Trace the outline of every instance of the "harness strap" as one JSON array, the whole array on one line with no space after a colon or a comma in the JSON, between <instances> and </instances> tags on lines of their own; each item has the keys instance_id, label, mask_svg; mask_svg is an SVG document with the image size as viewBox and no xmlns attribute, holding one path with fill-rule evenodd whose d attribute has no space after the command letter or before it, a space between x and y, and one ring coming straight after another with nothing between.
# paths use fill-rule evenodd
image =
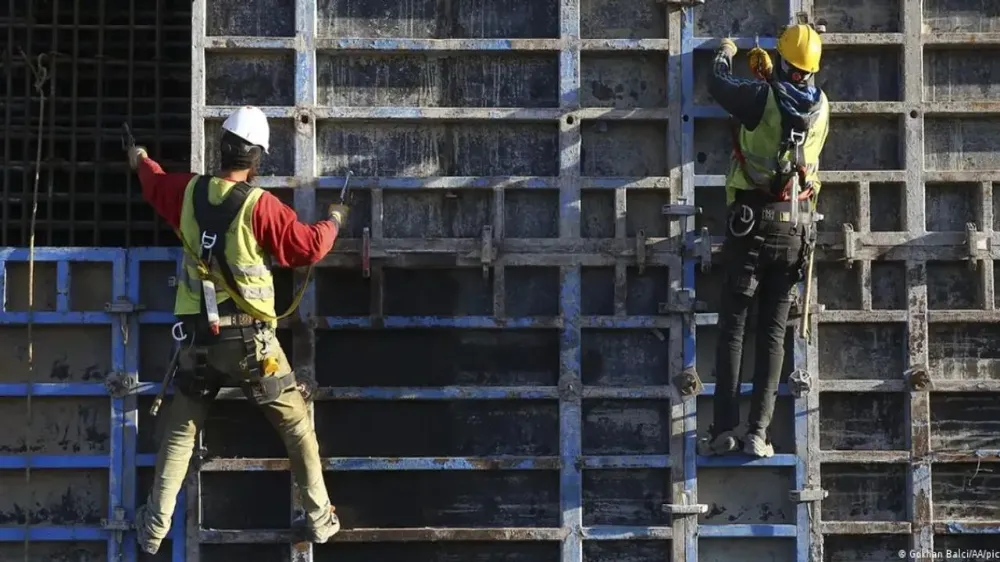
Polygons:
<instances>
[{"instance_id":1,"label":"harness strap","mask_svg":"<svg viewBox=\"0 0 1000 562\"><path fill-rule=\"evenodd\" d=\"M175 229L175 233L181 242L183 248L188 257L195 263L199 278L212 281L218 287L222 288L231 298L234 304L242 311L252 316L257 320L268 323L277 321L291 316L299 305L306 291L309 287L313 269L311 264L307 269L305 282L301 286L286 311L278 316L260 310L246 300L243 295L238 289L238 285L232 282L232 273L227 269L219 268L223 271L222 275L217 274L212 269L207 261L203 259L200 253L194 249L179 229ZM207 176L201 176L196 182L194 195L197 196L201 190L207 200L207 185L211 178ZM203 182L206 187L198 191L197 186ZM198 222L199 228L203 228L202 222ZM203 308L205 299L201 299ZM196 222L198 215L195 210ZM225 275L228 270L228 279Z\"/></svg>"},{"instance_id":2,"label":"harness strap","mask_svg":"<svg viewBox=\"0 0 1000 562\"><path fill-rule=\"evenodd\" d=\"M214 259L228 286L239 288L226 257L226 233L232 225L246 201L251 189L247 183L242 182L235 185L219 204L213 205L209 199L209 190L210 176L201 176L194 186L193 199L194 218L202 232L202 242L201 255L202 261L209 263ZM211 246L206 247L206 240L212 240Z\"/></svg>"},{"instance_id":3,"label":"harness strap","mask_svg":"<svg viewBox=\"0 0 1000 562\"><path fill-rule=\"evenodd\" d=\"M788 179L782 187L778 194L772 192L772 185L759 181L756 174L751 170L741 146L739 135L741 128L740 122L735 119L730 119L730 128L733 154L746 180L757 189L773 196L777 195L786 199L790 196L792 178ZM795 164L795 173L799 175L800 186L807 186L799 192L798 201L804 201L810 199L813 194L813 189L810 183L806 181L808 171L806 166L802 164ZM801 163L804 159L804 148L800 144L796 149L796 160ZM784 140L779 151L779 155L786 149ZM781 176L782 172L775 169L775 179Z\"/></svg>"}]
</instances>

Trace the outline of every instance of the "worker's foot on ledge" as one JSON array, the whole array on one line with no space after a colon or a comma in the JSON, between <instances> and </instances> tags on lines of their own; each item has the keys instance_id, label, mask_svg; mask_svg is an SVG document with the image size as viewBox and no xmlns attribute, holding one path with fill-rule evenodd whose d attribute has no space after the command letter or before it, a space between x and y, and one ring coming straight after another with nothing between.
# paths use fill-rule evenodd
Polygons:
<instances>
[{"instance_id":1,"label":"worker's foot on ledge","mask_svg":"<svg viewBox=\"0 0 1000 562\"><path fill-rule=\"evenodd\" d=\"M301 532L305 540L320 544L325 543L340 530L340 524L339 519L335 512L335 508L332 504L329 509L329 517L321 524L315 527L308 523L307 516L300 517L293 523L293 527Z\"/></svg>"},{"instance_id":2,"label":"worker's foot on ledge","mask_svg":"<svg viewBox=\"0 0 1000 562\"><path fill-rule=\"evenodd\" d=\"M744 452L749 455L761 458L768 458L774 455L773 445L765 438L755 433L747 433L744 445Z\"/></svg>"},{"instance_id":3,"label":"worker's foot on ledge","mask_svg":"<svg viewBox=\"0 0 1000 562\"><path fill-rule=\"evenodd\" d=\"M733 431L726 431L717 435L710 429L709 436L705 438L700 439L698 445L698 454L704 456L713 456L731 454L739 451L740 447L740 443L736 435Z\"/></svg>"},{"instance_id":4,"label":"worker's foot on ledge","mask_svg":"<svg viewBox=\"0 0 1000 562\"><path fill-rule=\"evenodd\" d=\"M163 538L155 538L151 536L147 525L147 511L145 505L136 510L135 523L137 542L140 550L144 553L153 555L157 553Z\"/></svg>"}]
</instances>

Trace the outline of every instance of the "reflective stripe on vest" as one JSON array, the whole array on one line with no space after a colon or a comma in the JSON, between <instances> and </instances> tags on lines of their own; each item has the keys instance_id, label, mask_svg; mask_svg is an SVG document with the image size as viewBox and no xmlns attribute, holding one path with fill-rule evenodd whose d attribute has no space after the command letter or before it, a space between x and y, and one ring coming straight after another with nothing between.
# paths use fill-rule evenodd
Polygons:
<instances>
[{"instance_id":1,"label":"reflective stripe on vest","mask_svg":"<svg viewBox=\"0 0 1000 562\"><path fill-rule=\"evenodd\" d=\"M236 285L233 289L252 306L264 313L275 316L273 277L268 266L270 259L254 238L251 220L253 209L264 190L252 187L248 192L245 201L225 232L215 233L225 237L225 257ZM178 315L198 314L200 310L202 288L195 264L185 253L178 281L174 312ZM184 196L179 231L192 249L200 250L202 231L195 218L194 207L194 191L200 177L196 175L188 185ZM208 183L210 205L218 205L228 196L235 184L216 178L212 178ZM221 287L217 287L218 302L222 303L231 299ZM212 267L217 270L218 264L213 260Z\"/></svg>"},{"instance_id":2,"label":"reflective stripe on vest","mask_svg":"<svg viewBox=\"0 0 1000 562\"><path fill-rule=\"evenodd\" d=\"M736 191L763 188L769 191L778 166L777 152L782 140L781 114L773 90L769 90L768 97L760 122L752 132L741 126L738 134L741 151L746 165L741 165L735 154L726 181L727 203L733 203ZM818 178L819 158L827 137L829 125L829 105L825 94L821 93L819 117L807 133L805 142L802 148L807 181L813 184L814 192L818 192L820 184Z\"/></svg>"}]
</instances>

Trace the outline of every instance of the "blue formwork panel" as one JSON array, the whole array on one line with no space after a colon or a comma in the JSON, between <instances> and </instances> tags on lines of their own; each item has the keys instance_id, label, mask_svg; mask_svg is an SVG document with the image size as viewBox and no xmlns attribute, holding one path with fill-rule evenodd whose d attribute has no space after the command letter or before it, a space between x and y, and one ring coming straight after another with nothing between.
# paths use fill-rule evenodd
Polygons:
<instances>
[{"instance_id":1,"label":"blue formwork panel","mask_svg":"<svg viewBox=\"0 0 1000 562\"><path fill-rule=\"evenodd\" d=\"M125 400L111 397L104 383L105 378L128 370L125 348L127 329L124 316L109 313L107 306L126 298L126 255L123 250L96 248L38 248L32 253L24 249L0 248L0 292L3 296L0 319L6 368L0 379L0 408L8 431L0 443L0 478L3 482L0 530L0 557L7 559L56 559L68 555L111 560L135 557L106 520L127 519L130 506L121 491L128 452L124 436Z\"/></svg>"}]
</instances>

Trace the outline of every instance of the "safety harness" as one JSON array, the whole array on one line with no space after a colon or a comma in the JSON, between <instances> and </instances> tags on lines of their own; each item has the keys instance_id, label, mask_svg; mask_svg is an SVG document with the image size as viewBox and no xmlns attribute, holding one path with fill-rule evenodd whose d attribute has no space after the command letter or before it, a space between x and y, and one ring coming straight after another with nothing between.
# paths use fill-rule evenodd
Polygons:
<instances>
[{"instance_id":1,"label":"safety harness","mask_svg":"<svg viewBox=\"0 0 1000 562\"><path fill-rule=\"evenodd\" d=\"M748 259L744 261L744 266L737 284L737 290L750 297L755 293L758 282L756 274L765 239L758 231L759 222L784 222L797 226L801 224L807 225L802 230L803 242L799 257L800 278L804 273L804 268L816 236L812 223L815 216L808 203L806 212L801 212L800 206L814 197L813 185L807 179L807 169L805 164L804 147L808 132L790 128L787 136L779 144L775 160L777 165L770 183L758 183L749 167L741 146L739 135L741 126L738 120L731 119L733 154L746 180L756 188L746 195L755 200L756 205L740 201L739 193L727 225L730 234L737 239L752 235L746 250ZM791 160L783 156L789 153L793 154Z\"/></svg>"},{"instance_id":2,"label":"safety harness","mask_svg":"<svg viewBox=\"0 0 1000 562\"><path fill-rule=\"evenodd\" d=\"M177 233L183 244L188 258L194 262L200 279L201 296L199 317L193 320L195 334L203 333L202 327L207 327L212 336L219 337L221 328L236 328L243 346L245 354L239 365L247 375L241 382L241 388L248 399L257 404L266 404L274 401L285 390L296 385L294 373L269 377L281 367L276 359L269 356L269 343L274 336L269 322L289 316L294 311L301 299L306 283L293 301L287 312L277 317L264 313L247 301L240 291L226 256L226 234L246 202L252 188L245 181L235 185L219 204L213 205L209 200L210 176L200 176L194 184L192 198L194 218L201 232L200 252L195 252L181 234ZM178 369L177 387L188 395L211 399L217 394L220 384L212 376L207 359L209 349L204 346L192 346L192 353L187 364ZM221 288L227 293L238 312L220 316L217 291ZM259 356L257 348L258 340L261 344Z\"/></svg>"}]
</instances>

